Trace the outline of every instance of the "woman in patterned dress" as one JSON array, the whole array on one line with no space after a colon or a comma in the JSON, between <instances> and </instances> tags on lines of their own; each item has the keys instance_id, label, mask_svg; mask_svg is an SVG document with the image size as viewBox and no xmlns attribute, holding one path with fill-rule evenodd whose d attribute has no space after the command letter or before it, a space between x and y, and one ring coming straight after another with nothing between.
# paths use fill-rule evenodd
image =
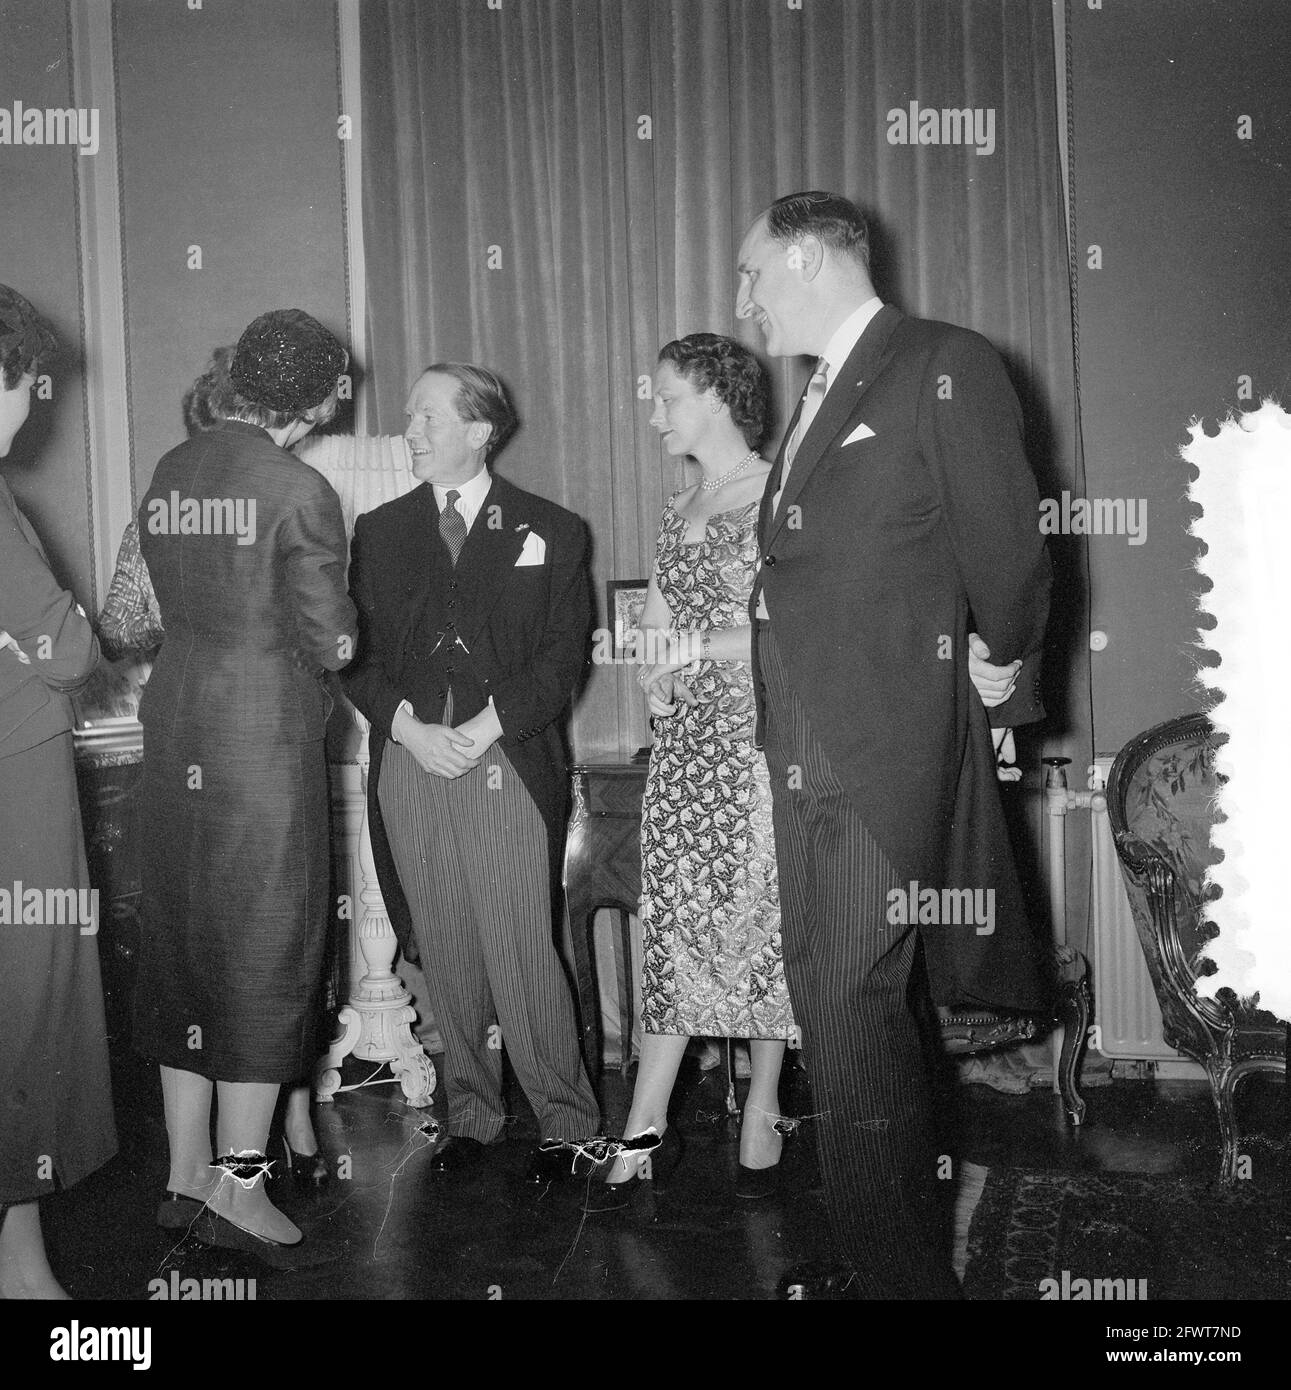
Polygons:
<instances>
[{"instance_id":1,"label":"woman in patterned dress","mask_svg":"<svg viewBox=\"0 0 1291 1390\"><path fill-rule=\"evenodd\" d=\"M692 458L701 469L701 480L671 497L661 519L656 560L641 621L644 664L639 677L656 723L644 801L642 826L643 1040L637 1083L625 1130L630 1148L618 1156L588 1195L588 1211L625 1206L646 1153L657 1181L679 1143L667 1122L668 1102L686 1045L692 1036L750 1038L752 1076L741 1129L739 1195L753 1197L772 1193L783 1140L775 1126L780 1065L793 1022L783 971L769 781L765 760L755 745L748 606L758 554L756 524L769 464L759 456L768 396L765 372L750 351L730 338L699 332L663 347L654 379L655 408L651 421L670 456Z\"/></svg>"}]
</instances>

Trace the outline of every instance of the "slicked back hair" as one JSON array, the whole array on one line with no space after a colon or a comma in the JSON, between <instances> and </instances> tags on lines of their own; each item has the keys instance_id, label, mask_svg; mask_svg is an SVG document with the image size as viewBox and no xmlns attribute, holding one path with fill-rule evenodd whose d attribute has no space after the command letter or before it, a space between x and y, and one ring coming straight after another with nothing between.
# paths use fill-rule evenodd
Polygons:
<instances>
[{"instance_id":1,"label":"slicked back hair","mask_svg":"<svg viewBox=\"0 0 1291 1390\"><path fill-rule=\"evenodd\" d=\"M793 245L806 236L815 236L835 254L852 260L868 273L870 268L870 243L868 226L863 213L851 201L833 193L821 191L806 191L778 198L766 212L768 236L781 245Z\"/></svg>"},{"instance_id":2,"label":"slicked back hair","mask_svg":"<svg viewBox=\"0 0 1291 1390\"><path fill-rule=\"evenodd\" d=\"M440 362L426 367L422 374L437 373L451 376L458 384L456 406L462 421L488 423L491 431L486 446L486 459L492 460L518 425L518 419L504 383L490 370L473 364L453 362Z\"/></svg>"}]
</instances>

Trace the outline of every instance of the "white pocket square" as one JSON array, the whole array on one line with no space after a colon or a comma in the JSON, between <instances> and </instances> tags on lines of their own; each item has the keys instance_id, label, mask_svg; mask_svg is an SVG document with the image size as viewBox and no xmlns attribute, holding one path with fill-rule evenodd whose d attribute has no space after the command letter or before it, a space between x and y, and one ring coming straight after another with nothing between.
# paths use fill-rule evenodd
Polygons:
<instances>
[{"instance_id":1,"label":"white pocket square","mask_svg":"<svg viewBox=\"0 0 1291 1390\"><path fill-rule=\"evenodd\" d=\"M545 540L530 529L526 536L522 549L515 563L516 567L542 565L545 561Z\"/></svg>"},{"instance_id":2,"label":"white pocket square","mask_svg":"<svg viewBox=\"0 0 1291 1390\"><path fill-rule=\"evenodd\" d=\"M843 442L843 447L865 439L875 437L875 432L869 427L862 423L855 428Z\"/></svg>"}]
</instances>

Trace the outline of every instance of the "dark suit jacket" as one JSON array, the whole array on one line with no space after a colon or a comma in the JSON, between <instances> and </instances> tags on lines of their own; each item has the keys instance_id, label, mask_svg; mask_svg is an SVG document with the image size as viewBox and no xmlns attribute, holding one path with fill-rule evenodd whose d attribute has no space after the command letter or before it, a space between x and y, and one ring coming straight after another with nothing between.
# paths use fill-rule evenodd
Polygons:
<instances>
[{"instance_id":1,"label":"dark suit jacket","mask_svg":"<svg viewBox=\"0 0 1291 1390\"><path fill-rule=\"evenodd\" d=\"M357 619L345 588L346 533L340 503L334 490L316 470L275 445L264 430L244 422L228 421L181 444L161 458L138 512L139 542L159 604L166 637L140 702L142 725L193 734L195 748L211 743L240 748L248 739L290 743L321 741L332 702L323 683L323 671L340 669L353 655ZM242 545L234 534L176 534L171 527L171 494L179 499L256 501L254 541Z\"/></svg>"},{"instance_id":2,"label":"dark suit jacket","mask_svg":"<svg viewBox=\"0 0 1291 1390\"><path fill-rule=\"evenodd\" d=\"M357 658L341 677L347 695L370 722L369 820L378 874L396 932L406 946L409 923L403 895L395 877L376 795L382 754L401 700L409 700L419 721L438 722L444 703L441 633L451 585L456 627L468 652L469 679L453 679L455 725L471 717L492 697L504 733L499 741L547 825L553 875L558 874L568 801L568 771L560 723L585 661L591 619L585 525L575 514L495 476L453 570L448 565L432 486L427 483L357 519L351 551L350 585L359 612L360 640ZM545 541L544 563L524 566L515 564L530 533Z\"/></svg>"},{"instance_id":3,"label":"dark suit jacket","mask_svg":"<svg viewBox=\"0 0 1291 1390\"><path fill-rule=\"evenodd\" d=\"M996 930L980 936L970 927L928 927L922 931L934 999L1038 1008L1046 1000L1000 806L990 728L1041 719L1037 669L1048 605L1050 567L1038 525L1038 492L1023 450L1020 408L999 356L984 338L960 327L912 318L886 305L864 331L800 445L778 513L770 515L783 464L783 446L767 482L760 519L763 558L749 612L763 591L775 634L815 734L862 816L903 880L930 887L995 889ZM1025 665L1015 695L989 718L969 679L966 637L972 629L982 634L997 665L1022 657ZM760 739L764 708L755 639L754 664ZM861 424L873 435L846 443Z\"/></svg>"},{"instance_id":4,"label":"dark suit jacket","mask_svg":"<svg viewBox=\"0 0 1291 1390\"><path fill-rule=\"evenodd\" d=\"M74 720L69 694L84 686L99 662L99 648L91 626L70 592L62 588L51 571L39 539L21 511L6 480L0 476L0 628L16 640L31 664L24 664L9 647L0 648L0 757L22 752L73 728Z\"/></svg>"}]
</instances>

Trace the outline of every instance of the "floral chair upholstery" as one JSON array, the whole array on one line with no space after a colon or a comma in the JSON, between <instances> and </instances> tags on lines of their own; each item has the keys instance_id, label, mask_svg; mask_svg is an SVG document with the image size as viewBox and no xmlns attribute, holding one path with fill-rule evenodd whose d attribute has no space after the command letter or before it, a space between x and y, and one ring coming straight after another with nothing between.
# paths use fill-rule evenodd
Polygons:
<instances>
[{"instance_id":1,"label":"floral chair upholstery","mask_svg":"<svg viewBox=\"0 0 1291 1390\"><path fill-rule=\"evenodd\" d=\"M1209 1079L1221 1129L1221 1179L1228 1184L1237 1178L1238 1140L1234 1101L1237 1084L1253 1071L1285 1071L1287 1028L1271 1014L1244 1006L1227 990L1214 999L1199 996L1194 986L1199 975L1212 973L1213 967L1200 960L1201 949L1215 931L1205 920L1204 905L1211 895L1204 882L1207 869L1221 857L1209 844L1219 780L1214 769L1214 729L1204 715L1195 714L1174 718L1138 736L1122 749L1112 767L1107 792L1110 821L1136 927L1162 1014L1165 1041L1203 1064Z\"/></svg>"},{"instance_id":2,"label":"floral chair upholstery","mask_svg":"<svg viewBox=\"0 0 1291 1390\"><path fill-rule=\"evenodd\" d=\"M957 1059L1040 1039L1056 1025L1063 1029L1061 1049L1057 1067L1057 1082L1068 1121L1073 1127L1083 1124L1087 1106L1079 1090L1080 1065L1088 1032L1092 1001L1088 981L1088 965L1084 956L1069 946L1053 946L1047 955L1053 996L1053 1009L1045 1014L1018 1014L963 1006L937 1007L942 1041L946 1053Z\"/></svg>"}]
</instances>

